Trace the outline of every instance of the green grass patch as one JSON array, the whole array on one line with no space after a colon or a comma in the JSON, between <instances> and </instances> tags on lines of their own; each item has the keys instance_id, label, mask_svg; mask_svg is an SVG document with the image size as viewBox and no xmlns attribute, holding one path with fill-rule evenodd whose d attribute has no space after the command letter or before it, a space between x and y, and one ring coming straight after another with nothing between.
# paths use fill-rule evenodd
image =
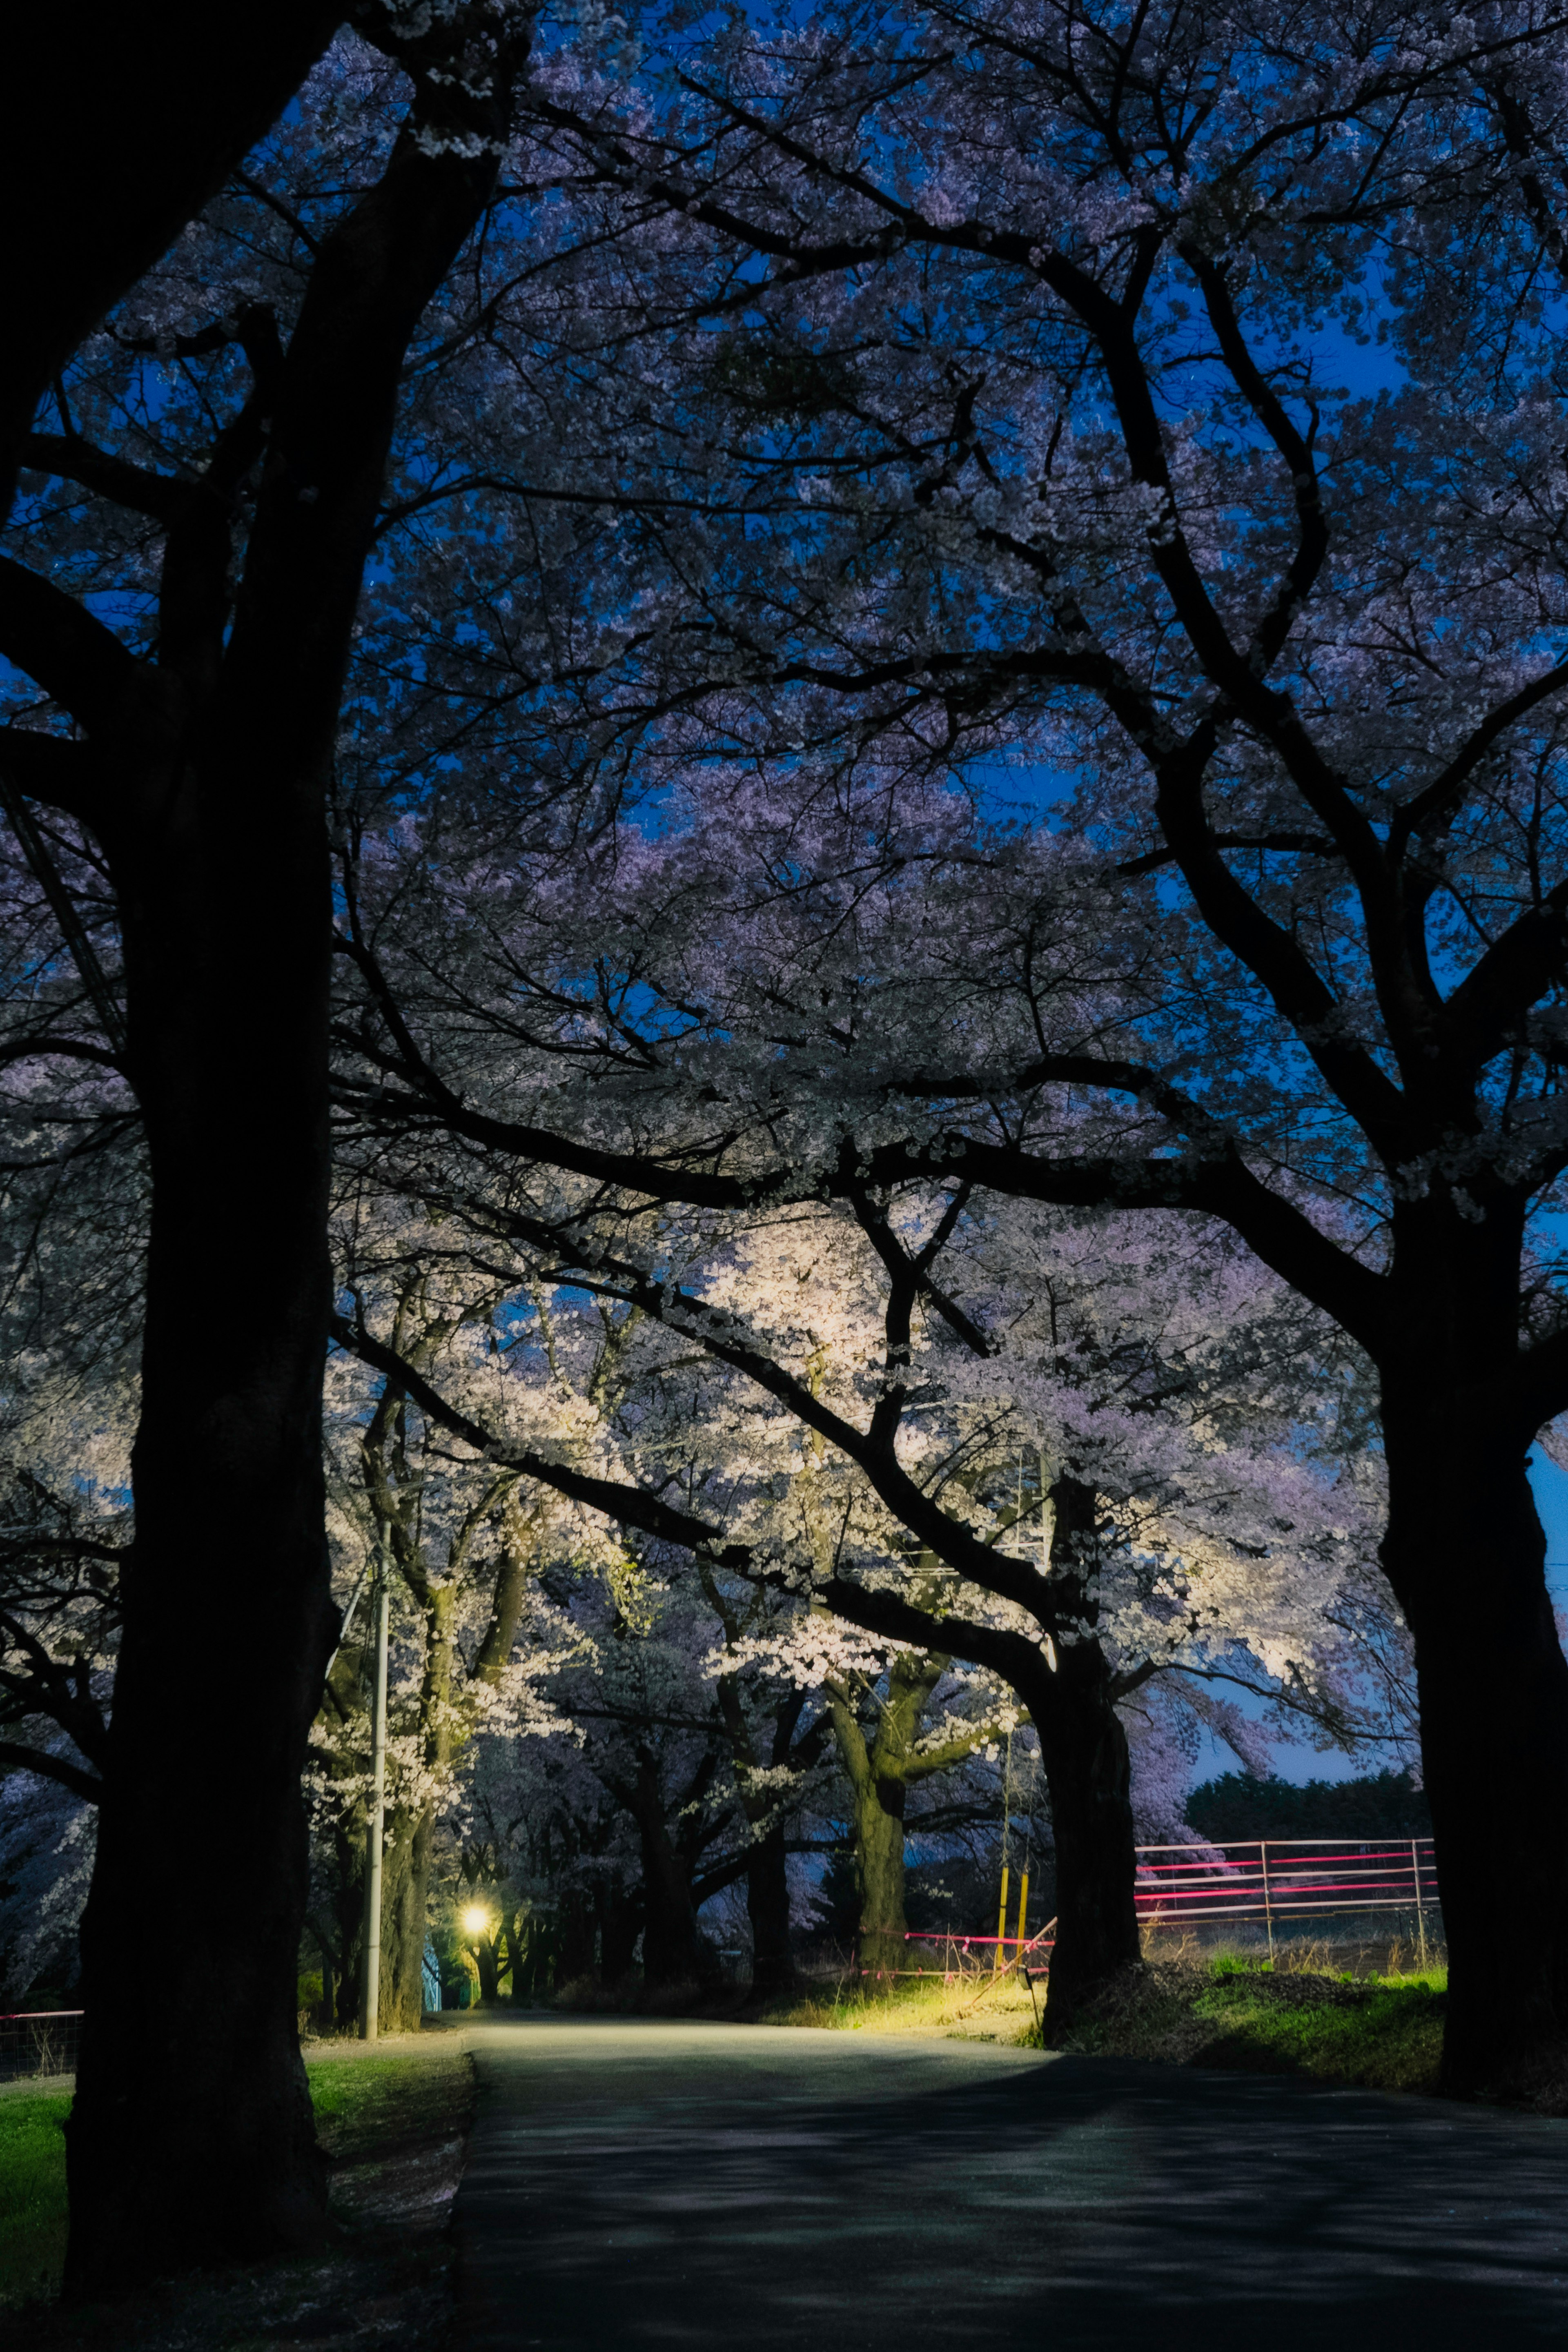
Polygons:
<instances>
[{"instance_id":1,"label":"green grass patch","mask_svg":"<svg viewBox=\"0 0 1568 2352\"><path fill-rule=\"evenodd\" d=\"M1445 1971L1434 1969L1361 1979L1259 1968L1224 1958L1205 1969L1156 1963L1131 1972L1092 2005L1062 2046L1079 2053L1289 2074L1346 2085L1430 2095L1436 2089L1447 2001Z\"/></svg>"},{"instance_id":2,"label":"green grass patch","mask_svg":"<svg viewBox=\"0 0 1568 2352\"><path fill-rule=\"evenodd\" d=\"M449 2043L406 2054L314 2062L309 2071L319 2141L341 2167L384 2160L407 2148L458 2137L467 2131L472 2106L472 2076L466 2057Z\"/></svg>"},{"instance_id":3,"label":"green grass patch","mask_svg":"<svg viewBox=\"0 0 1568 2352\"><path fill-rule=\"evenodd\" d=\"M382 2162L411 2148L460 2137L467 2129L472 2101L471 2075L460 2053L440 2048L386 2058L328 2060L310 2065L309 2075L319 2139L341 2168ZM17 2095L0 2099L0 2308L58 2294L68 2226L63 2124L72 2104L68 2095Z\"/></svg>"},{"instance_id":4,"label":"green grass patch","mask_svg":"<svg viewBox=\"0 0 1568 2352\"><path fill-rule=\"evenodd\" d=\"M23 2302L57 2292L65 2250L66 2217L65 2144L62 2126L72 2103L68 2095L10 2096L0 2100L0 2305Z\"/></svg>"}]
</instances>

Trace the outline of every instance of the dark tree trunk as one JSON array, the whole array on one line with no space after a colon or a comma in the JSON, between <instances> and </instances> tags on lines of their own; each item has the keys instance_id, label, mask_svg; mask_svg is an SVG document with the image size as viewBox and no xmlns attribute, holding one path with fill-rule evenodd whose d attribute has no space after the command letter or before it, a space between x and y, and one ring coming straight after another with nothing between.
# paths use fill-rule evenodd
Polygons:
<instances>
[{"instance_id":1,"label":"dark tree trunk","mask_svg":"<svg viewBox=\"0 0 1568 2352\"><path fill-rule=\"evenodd\" d=\"M1041 1743L1055 1843L1058 1923L1049 1971L1047 2038L1059 2035L1088 2000L1142 1956L1134 1898L1135 1853L1127 1737L1114 1703L1110 1672L1097 1640L1087 1638L1060 1647L1055 1674L1042 1666L1034 1686L1018 1694L1029 1706Z\"/></svg>"},{"instance_id":2,"label":"dark tree trunk","mask_svg":"<svg viewBox=\"0 0 1568 2352\"><path fill-rule=\"evenodd\" d=\"M601 1972L604 1982L612 1987L622 1983L633 1973L635 1948L641 1925L640 1908L623 1889L613 1887L608 1890L605 1899L601 1934Z\"/></svg>"},{"instance_id":3,"label":"dark tree trunk","mask_svg":"<svg viewBox=\"0 0 1568 2352\"><path fill-rule=\"evenodd\" d=\"M481 2003L488 2007L495 2006L499 1998L500 1966L500 1956L497 1938L481 1935L471 1947L479 1971Z\"/></svg>"},{"instance_id":4,"label":"dark tree trunk","mask_svg":"<svg viewBox=\"0 0 1568 2352\"><path fill-rule=\"evenodd\" d=\"M1051 1569L1060 1634L1056 1643L1054 1670L1039 1653L1016 1689L1037 1725L1050 1803L1055 1847L1058 1923L1047 1982L1047 2039L1058 2039L1085 2004L1121 1971L1142 1959L1134 1893L1136 1863L1128 1741L1116 1706L1112 1671L1096 1635L1099 1497L1092 1484L1068 1472L1058 1477L1049 1491L1052 1507Z\"/></svg>"},{"instance_id":5,"label":"dark tree trunk","mask_svg":"<svg viewBox=\"0 0 1568 2352\"><path fill-rule=\"evenodd\" d=\"M116 860L124 935L131 1054L143 1110L153 1186L141 1414L133 1466L138 1544L129 1585L92 1890L81 1930L88 2015L68 2143L73 2228L68 2276L79 2293L222 2251L237 2258L312 2242L324 2222L324 2182L297 2037L291 1981L307 1892L307 1850L300 1779L334 1627L323 1525L321 1395L331 1276L326 1247L328 867L317 777L282 793L259 742L260 764L232 745L220 772L183 781L157 856ZM168 1825L175 1820L204 1859L204 1896L169 1934ZM222 1768L194 1769L183 1727L205 1692L221 1728ZM236 1285L235 1311L214 1339L214 1282Z\"/></svg>"},{"instance_id":6,"label":"dark tree trunk","mask_svg":"<svg viewBox=\"0 0 1568 2352\"><path fill-rule=\"evenodd\" d=\"M555 1992L562 1979L561 1958L561 1936L558 1922L536 1913L530 1914L520 1925L515 1941L512 1981L514 1999L532 2003Z\"/></svg>"},{"instance_id":7,"label":"dark tree trunk","mask_svg":"<svg viewBox=\"0 0 1568 2352\"><path fill-rule=\"evenodd\" d=\"M637 1819L640 1836L644 1895L644 1983L650 1989L712 1981L719 1973L713 1954L701 1935L692 1904L689 1870L670 1837L656 1786L647 1790L640 1784L653 1776L639 1775Z\"/></svg>"},{"instance_id":8,"label":"dark tree trunk","mask_svg":"<svg viewBox=\"0 0 1568 2352\"><path fill-rule=\"evenodd\" d=\"M356 1924L353 1941L344 1944L342 1962L336 1975L334 2025L339 2034L357 2032L363 1954L359 1927Z\"/></svg>"},{"instance_id":9,"label":"dark tree trunk","mask_svg":"<svg viewBox=\"0 0 1568 2352\"><path fill-rule=\"evenodd\" d=\"M1568 1677L1545 1580L1545 1543L1526 1475L1527 1433L1497 1430L1497 1408L1507 1375L1488 1381L1475 1360L1445 1381L1427 1363L1385 1368L1384 1412L1391 1505L1383 1562L1415 1637L1423 1752L1450 1972L1442 2083L1450 2095L1518 2097L1561 2112L1568 2098Z\"/></svg>"},{"instance_id":10,"label":"dark tree trunk","mask_svg":"<svg viewBox=\"0 0 1568 2352\"><path fill-rule=\"evenodd\" d=\"M746 1870L748 1914L752 1936L752 1994L774 2000L794 1991L797 1979L791 1947L784 1807L781 1807L775 1783L760 1791L753 1782L757 1757L737 1677L728 1675L718 1677L718 1696L726 1728L732 1742L741 1804L753 1843ZM805 1706L805 1693L797 1691L781 1696L775 1708L768 1760L774 1772L784 1767L802 1778L819 1755L826 1727L821 1720L811 1727L797 1748L795 1735ZM705 1579L706 1590L731 1640L736 1630L711 1581Z\"/></svg>"},{"instance_id":11,"label":"dark tree trunk","mask_svg":"<svg viewBox=\"0 0 1568 2352\"><path fill-rule=\"evenodd\" d=\"M747 1906L752 1937L752 1991L760 1997L773 1999L785 1996L795 1988L796 1975L790 1939L790 1908L784 1824L779 1821L752 1847L747 1867Z\"/></svg>"},{"instance_id":12,"label":"dark tree trunk","mask_svg":"<svg viewBox=\"0 0 1568 2352\"><path fill-rule=\"evenodd\" d=\"M521 1922L514 1939L511 1978L514 2001L531 2005L553 1989L552 1967L556 1946L553 1928L534 1913Z\"/></svg>"},{"instance_id":13,"label":"dark tree trunk","mask_svg":"<svg viewBox=\"0 0 1568 2352\"><path fill-rule=\"evenodd\" d=\"M563 1985L589 1978L595 1968L595 1906L586 1889L572 1889L562 1905L557 1984Z\"/></svg>"},{"instance_id":14,"label":"dark tree trunk","mask_svg":"<svg viewBox=\"0 0 1568 2352\"><path fill-rule=\"evenodd\" d=\"M327 1031L331 905L324 806L350 639L411 334L485 204L510 70L500 66L479 98L456 76L419 79L414 110L382 176L321 244L287 352L265 358L265 461L230 627L231 511L198 494L167 537L157 667L142 665L52 586L11 568L0 643L88 730L92 823L107 850L123 923L130 1075L142 1102L153 1181L141 1419L132 1467L136 1517L95 1873L82 1934L87 2022L68 2142L71 2220L66 2284L72 2295L114 2292L186 2263L245 2259L314 2242L325 2229L325 2181L295 2029L295 1968L308 1882L300 1778L334 1630L324 1534L320 1407L329 1312ZM203 1855L203 1895L170 1931L169 1826L177 1820L186 1849ZM209 1710L222 1740L218 1765L192 1764L191 1710Z\"/></svg>"},{"instance_id":15,"label":"dark tree trunk","mask_svg":"<svg viewBox=\"0 0 1568 2352\"><path fill-rule=\"evenodd\" d=\"M889 1595L845 1585L835 1591L832 1606L848 1621L915 1644L940 1630L955 1650L999 1675L1031 1715L1040 1740L1053 1822L1058 1924L1050 1972L1047 2033L1060 2034L1084 2003L1142 1955L1134 1896L1135 1854L1127 1738L1116 1708L1112 1673L1093 1630L1099 1612L1093 1591L1098 1499L1092 1485L1068 1474L1052 1485L1051 1620L1058 1626L1054 1669L1037 1643L1012 1632L999 1633L952 1618L940 1620ZM931 1760L909 1756L920 1712L908 1715L900 1737L890 1737L895 1693L918 1691L921 1675L931 1675L927 1696L946 1659L908 1654L896 1664L889 1685L889 1736L880 1739L873 1759L846 1704L830 1700L836 1739L856 1797L858 1833L876 1780L923 1773Z\"/></svg>"}]
</instances>

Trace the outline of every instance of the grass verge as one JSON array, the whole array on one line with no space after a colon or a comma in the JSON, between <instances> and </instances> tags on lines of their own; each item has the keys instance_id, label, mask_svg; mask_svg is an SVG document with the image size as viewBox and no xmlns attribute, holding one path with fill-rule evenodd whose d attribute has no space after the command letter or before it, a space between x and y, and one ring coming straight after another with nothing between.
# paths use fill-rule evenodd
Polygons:
<instances>
[{"instance_id":1,"label":"grass verge","mask_svg":"<svg viewBox=\"0 0 1568 2352\"><path fill-rule=\"evenodd\" d=\"M1072 2053L1297 2075L1346 2085L1429 2095L1436 2092L1446 2006L1446 1969L1399 1969L1358 1978L1310 1965L1275 1969L1244 1955L1192 1953L1131 1970L1089 2011L1061 2047ZM760 2022L783 2026L977 2039L1039 2048L1045 2042L1026 1990L1014 1979L978 1988L973 1979L945 1985L940 1978L876 1990L828 1988L764 2012ZM1321 1960L1316 1948L1302 1958Z\"/></svg>"},{"instance_id":2,"label":"grass verge","mask_svg":"<svg viewBox=\"0 0 1568 2352\"><path fill-rule=\"evenodd\" d=\"M823 1989L763 2012L758 2021L765 2024L877 2033L895 2033L1016 2042L1030 2038L1037 2011L1026 1988L1010 1974L994 1982L971 1975L946 1981L939 1970L928 1977L901 1979L890 1987L864 1991L853 1985Z\"/></svg>"},{"instance_id":3,"label":"grass verge","mask_svg":"<svg viewBox=\"0 0 1568 2352\"><path fill-rule=\"evenodd\" d=\"M1436 2093L1447 2001L1446 1972L1436 1969L1358 1980L1305 1971L1278 1971L1223 1958L1204 1968L1166 1961L1131 1970L1093 2004L1061 2047L1080 2053L1298 2075L1338 2084L1426 2095Z\"/></svg>"},{"instance_id":4,"label":"grass verge","mask_svg":"<svg viewBox=\"0 0 1568 2352\"><path fill-rule=\"evenodd\" d=\"M72 2103L68 2095L13 2096L0 2102L0 2306L56 2293L64 2255L66 2215L65 2146L62 2126Z\"/></svg>"},{"instance_id":5,"label":"grass verge","mask_svg":"<svg viewBox=\"0 0 1568 2352\"><path fill-rule=\"evenodd\" d=\"M185 2277L111 2305L63 2312L55 2307L65 2249L66 2205L63 2124L71 2102L66 2095L13 2096L0 2102L0 2340L30 2352L172 2352L174 2347L214 2347L214 2352L283 2352L295 2340L324 2352L339 2340L361 2352L437 2345L445 2335L450 2304L447 2250L442 2237L459 2172L473 2102L472 2071L455 2037L432 2038L432 2045L394 2055L318 2060L309 2069L319 2139L331 2161L332 2243L317 2256Z\"/></svg>"}]
</instances>

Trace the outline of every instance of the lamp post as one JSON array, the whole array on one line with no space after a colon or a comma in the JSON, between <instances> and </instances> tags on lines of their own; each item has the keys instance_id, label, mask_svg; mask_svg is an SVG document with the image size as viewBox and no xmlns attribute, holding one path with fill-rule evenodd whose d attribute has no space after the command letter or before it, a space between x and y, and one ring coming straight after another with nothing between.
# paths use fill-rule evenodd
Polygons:
<instances>
[{"instance_id":1,"label":"lamp post","mask_svg":"<svg viewBox=\"0 0 1568 2352\"><path fill-rule=\"evenodd\" d=\"M372 1785L366 1840L365 1897L360 2029L361 2039L376 2039L378 2032L386 1725L389 1592L384 1546L378 1552L374 1584L375 1663L374 1693Z\"/></svg>"}]
</instances>

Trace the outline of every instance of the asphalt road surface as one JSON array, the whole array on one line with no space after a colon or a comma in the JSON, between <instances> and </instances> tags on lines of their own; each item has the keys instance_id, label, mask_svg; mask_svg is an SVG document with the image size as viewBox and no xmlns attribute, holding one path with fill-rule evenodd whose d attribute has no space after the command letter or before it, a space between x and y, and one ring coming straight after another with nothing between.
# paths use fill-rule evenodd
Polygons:
<instances>
[{"instance_id":1,"label":"asphalt road surface","mask_svg":"<svg viewBox=\"0 0 1568 2352\"><path fill-rule=\"evenodd\" d=\"M1241 2346L1273 2352L1506 2352L1568 2331L1568 2124L1258 2077L1035 2054L978 2043L698 2023L539 2016L478 2028L471 2039L481 2090L468 2167L457 2203L462 2346L475 2352L1175 2352Z\"/></svg>"}]
</instances>

